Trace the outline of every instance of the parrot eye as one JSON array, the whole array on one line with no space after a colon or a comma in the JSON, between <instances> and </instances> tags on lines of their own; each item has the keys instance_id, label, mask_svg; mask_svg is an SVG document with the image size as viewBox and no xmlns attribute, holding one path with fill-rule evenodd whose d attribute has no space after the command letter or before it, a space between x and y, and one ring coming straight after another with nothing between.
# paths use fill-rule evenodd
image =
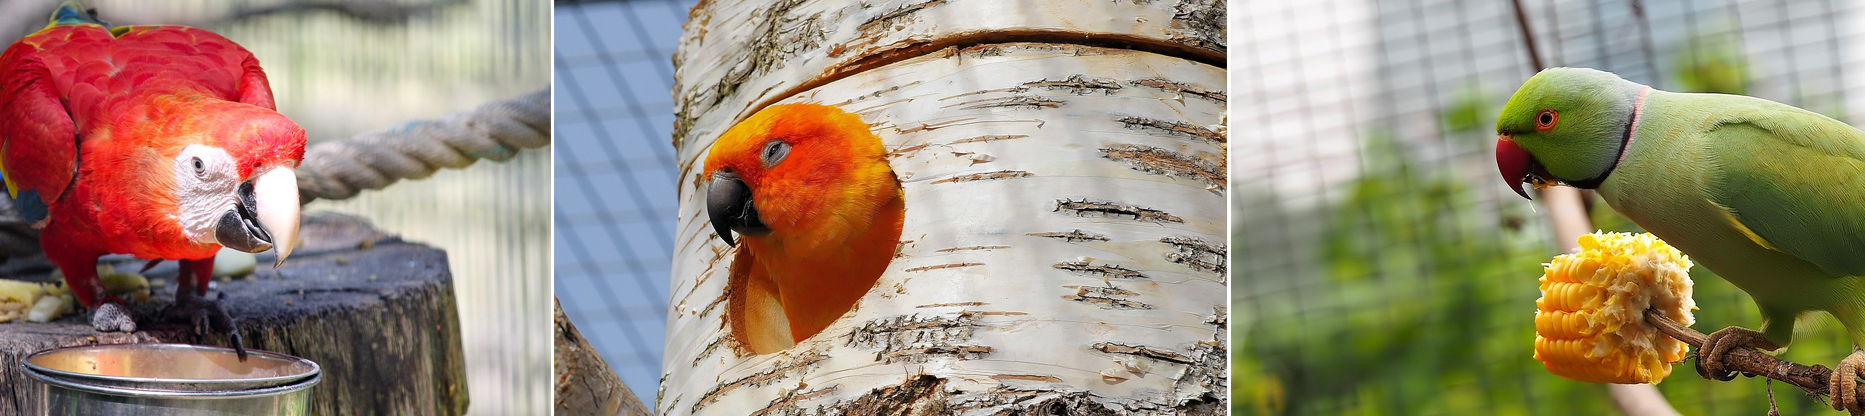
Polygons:
<instances>
[{"instance_id":1,"label":"parrot eye","mask_svg":"<svg viewBox=\"0 0 1865 416\"><path fill-rule=\"evenodd\" d=\"M1536 130L1545 132L1554 127L1558 120L1558 112L1550 109L1544 109L1538 113Z\"/></svg>"},{"instance_id":2,"label":"parrot eye","mask_svg":"<svg viewBox=\"0 0 1865 416\"><path fill-rule=\"evenodd\" d=\"M787 155L791 148L790 144L781 140L772 140L766 144L760 154L763 163L767 166L773 166L783 160Z\"/></svg>"},{"instance_id":3,"label":"parrot eye","mask_svg":"<svg viewBox=\"0 0 1865 416\"><path fill-rule=\"evenodd\" d=\"M191 163L196 175L200 177L205 177L206 171L205 166L203 160L198 157L192 157Z\"/></svg>"}]
</instances>

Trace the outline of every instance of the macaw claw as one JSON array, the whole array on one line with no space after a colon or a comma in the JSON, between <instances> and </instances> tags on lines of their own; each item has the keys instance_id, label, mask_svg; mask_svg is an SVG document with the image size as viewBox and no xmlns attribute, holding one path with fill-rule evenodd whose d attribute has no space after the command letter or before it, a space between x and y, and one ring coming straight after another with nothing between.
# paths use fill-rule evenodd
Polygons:
<instances>
[{"instance_id":1,"label":"macaw claw","mask_svg":"<svg viewBox=\"0 0 1865 416\"><path fill-rule=\"evenodd\" d=\"M95 330L102 332L113 332L120 331L126 333L134 332L136 328L135 320L128 308L124 306L120 300L113 297L108 297L101 302L94 312L91 321Z\"/></svg>"},{"instance_id":2,"label":"macaw claw","mask_svg":"<svg viewBox=\"0 0 1865 416\"><path fill-rule=\"evenodd\" d=\"M211 300L188 291L181 291L177 296L176 303L166 313L173 319L185 319L190 322L197 336L204 336L210 333L221 333L227 335L240 361L244 362L247 358L237 320L228 313L223 305L227 295L223 292L218 294L217 299Z\"/></svg>"}]
</instances>

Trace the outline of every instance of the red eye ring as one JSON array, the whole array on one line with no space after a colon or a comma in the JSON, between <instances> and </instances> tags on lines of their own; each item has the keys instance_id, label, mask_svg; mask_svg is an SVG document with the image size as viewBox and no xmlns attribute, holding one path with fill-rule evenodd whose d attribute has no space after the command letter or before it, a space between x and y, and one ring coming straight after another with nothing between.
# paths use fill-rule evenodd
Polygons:
<instances>
[{"instance_id":1,"label":"red eye ring","mask_svg":"<svg viewBox=\"0 0 1865 416\"><path fill-rule=\"evenodd\" d=\"M1536 127L1537 131L1544 132L1553 128L1558 121L1559 115L1557 111L1550 109L1544 109L1539 112L1536 119L1537 125Z\"/></svg>"}]
</instances>

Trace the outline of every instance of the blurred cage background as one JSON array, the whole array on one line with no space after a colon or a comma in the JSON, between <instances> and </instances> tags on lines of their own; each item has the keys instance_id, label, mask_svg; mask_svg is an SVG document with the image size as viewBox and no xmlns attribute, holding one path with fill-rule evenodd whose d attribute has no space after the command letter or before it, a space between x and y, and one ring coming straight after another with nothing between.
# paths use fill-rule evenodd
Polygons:
<instances>
[{"instance_id":1,"label":"blurred cage background","mask_svg":"<svg viewBox=\"0 0 1865 416\"><path fill-rule=\"evenodd\" d=\"M555 292L565 312L610 366L642 401L652 407L657 399L666 330L673 238L677 204L675 185L677 175L671 140L673 121L672 56L694 0L637 0L633 1L557 1L555 5L556 123Z\"/></svg>"},{"instance_id":2,"label":"blurred cage background","mask_svg":"<svg viewBox=\"0 0 1865 416\"><path fill-rule=\"evenodd\" d=\"M1507 0L1321 0L1313 1L1246 1L1235 29L1234 130L1243 144L1233 153L1235 262L1233 400L1235 414L1616 414L1605 386L1559 379L1533 360L1533 315L1541 264L1558 253L1540 205L1516 197L1497 177L1493 153L1495 113L1533 71L1513 9ZM1522 0L1525 15L1545 64L1597 68L1664 90L1749 94L1798 106L1853 123L1865 121L1865 75L1853 69L1865 56L1865 9L1855 1ZM1686 361L1659 388L1682 414L1764 414L1769 406L1763 379L1707 382ZM1701 268L1695 269L1698 329L1707 332L1731 325L1757 327L1761 319L1747 295ZM1831 367L1851 350L1838 324L1825 316L1809 325L1805 318L1786 359ZM1831 414L1832 409L1782 382L1772 387L1783 414ZM1592 196L1594 226L1608 230L1637 230Z\"/></svg>"},{"instance_id":3,"label":"blurred cage background","mask_svg":"<svg viewBox=\"0 0 1865 416\"><path fill-rule=\"evenodd\" d=\"M252 51L266 69L280 110L307 130L312 145L438 117L550 87L550 3L543 0L85 0L113 25L180 24L213 30ZM505 162L482 161L464 170L443 170L428 179L402 182L343 201L317 200L305 206L305 212L335 211L368 218L381 230L446 250L454 280L467 365L471 415L533 414L550 406L549 219L551 154L548 149L528 150ZM0 35L8 42L42 28L58 0L0 0Z\"/></svg>"}]
</instances>

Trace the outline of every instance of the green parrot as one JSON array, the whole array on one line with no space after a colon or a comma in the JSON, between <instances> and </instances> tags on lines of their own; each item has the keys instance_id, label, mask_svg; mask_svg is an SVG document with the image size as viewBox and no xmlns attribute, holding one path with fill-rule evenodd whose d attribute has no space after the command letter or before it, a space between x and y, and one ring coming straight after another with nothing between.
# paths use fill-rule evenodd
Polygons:
<instances>
[{"instance_id":1,"label":"green parrot","mask_svg":"<svg viewBox=\"0 0 1865 416\"><path fill-rule=\"evenodd\" d=\"M1865 409L1853 399L1865 360L1865 302L1865 133L1847 124L1810 111L1762 99L1737 95L1664 92L1593 69L1553 68L1531 76L1507 103L1498 118L1497 164L1506 183L1526 198L1521 182L1541 187L1556 184L1595 190L1610 207L1750 294L1764 318L1760 331L1732 326L1712 333L1699 354L1698 371L1707 378L1733 379L1721 359L1731 348L1746 345L1770 352L1788 346L1797 316L1821 310L1841 321L1856 349L1838 364L1830 381L1833 408L1858 414Z\"/></svg>"}]
</instances>

